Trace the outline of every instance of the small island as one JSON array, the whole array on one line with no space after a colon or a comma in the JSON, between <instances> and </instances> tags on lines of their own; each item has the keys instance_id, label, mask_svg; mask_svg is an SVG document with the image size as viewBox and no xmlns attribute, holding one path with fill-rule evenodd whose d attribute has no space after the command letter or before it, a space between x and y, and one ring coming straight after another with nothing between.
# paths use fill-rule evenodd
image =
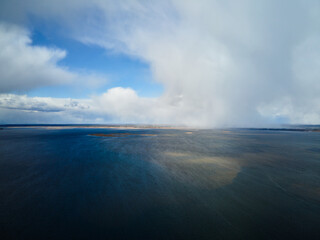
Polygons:
<instances>
[{"instance_id":1,"label":"small island","mask_svg":"<svg viewBox=\"0 0 320 240\"><path fill-rule=\"evenodd\" d=\"M156 134L146 134L130 133L110 133L108 134L99 133L95 134L88 134L91 136L106 137L118 137L133 136L156 136Z\"/></svg>"}]
</instances>

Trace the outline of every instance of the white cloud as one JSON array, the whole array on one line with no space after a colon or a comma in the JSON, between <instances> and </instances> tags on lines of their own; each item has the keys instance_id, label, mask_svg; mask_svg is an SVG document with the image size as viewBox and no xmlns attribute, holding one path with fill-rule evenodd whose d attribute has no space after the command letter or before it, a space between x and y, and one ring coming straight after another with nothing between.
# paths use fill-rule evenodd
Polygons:
<instances>
[{"instance_id":1,"label":"white cloud","mask_svg":"<svg viewBox=\"0 0 320 240\"><path fill-rule=\"evenodd\" d=\"M169 1L104 1L100 0L86 1L49 1L45 6L41 1L33 0L29 6L24 6L28 11L44 19L60 23L69 34L77 40L128 54L140 58L149 63L155 80L163 84L165 89L164 95L156 99L139 98L133 90L113 89L92 101L108 116L113 116L114 121L156 121L170 123L178 123L201 126L252 126L271 122L278 118L286 119L290 123L319 123L320 115L319 103L320 87L319 56L320 14L320 1L285 0L280 2L275 0L261 1L250 0L236 1L220 1L216 0L190 1L175 0ZM15 11L15 15L20 15L16 19L22 19L22 15ZM104 108L104 103L109 106Z\"/></svg>"},{"instance_id":2,"label":"white cloud","mask_svg":"<svg viewBox=\"0 0 320 240\"><path fill-rule=\"evenodd\" d=\"M0 25L0 85L0 92L9 92L13 90L26 90L43 85L50 85L60 83L70 82L74 78L73 74L61 68L56 65L58 61L65 57L66 52L58 49L51 49L43 47L31 46L31 41L28 33L25 29L15 26L2 23Z\"/></svg>"},{"instance_id":3,"label":"white cloud","mask_svg":"<svg viewBox=\"0 0 320 240\"><path fill-rule=\"evenodd\" d=\"M26 29L15 25L4 23L0 23L0 93L15 91L26 91L41 86L55 85L59 84L62 85L75 83L87 86L95 86L106 82L105 77L92 73L86 73L78 74L56 64L66 56L66 51L58 49L36 46L31 45L30 33Z\"/></svg>"},{"instance_id":4,"label":"white cloud","mask_svg":"<svg viewBox=\"0 0 320 240\"><path fill-rule=\"evenodd\" d=\"M102 95L94 96L88 99L53 98L49 97L28 97L27 95L7 94L0 94L0 124L9 123L67 123L125 123L168 124L202 126L198 124L199 119L195 122L193 118L188 118L184 108L181 108L178 102L175 104L169 103L165 98L147 98L139 97L133 89L117 87L110 89Z\"/></svg>"},{"instance_id":5,"label":"white cloud","mask_svg":"<svg viewBox=\"0 0 320 240\"><path fill-rule=\"evenodd\" d=\"M0 123L42 123L44 120L48 123L66 123L70 122L77 123L102 123L106 121L117 123L126 123L149 122L155 120L153 114L150 112L155 105L155 100L149 99L139 98L134 90L127 88L110 88L107 92L99 96L94 96L89 99L52 98L50 97L28 97L27 95L7 94L0 94ZM25 114L25 117L18 117Z\"/></svg>"}]
</instances>

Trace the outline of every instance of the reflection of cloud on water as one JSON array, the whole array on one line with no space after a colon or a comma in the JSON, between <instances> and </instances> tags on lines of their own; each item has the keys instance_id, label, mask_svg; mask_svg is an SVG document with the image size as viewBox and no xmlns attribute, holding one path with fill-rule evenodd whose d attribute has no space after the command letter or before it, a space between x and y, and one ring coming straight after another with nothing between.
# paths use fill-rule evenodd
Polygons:
<instances>
[{"instance_id":1,"label":"reflection of cloud on water","mask_svg":"<svg viewBox=\"0 0 320 240\"><path fill-rule=\"evenodd\" d=\"M254 172L247 176L250 180L262 185L266 184L272 187L280 189L282 191L302 197L320 201L319 177L301 169L296 168L301 165L299 161L293 161L287 154L277 154L268 152L248 153L241 154L237 157L213 156L205 156L190 152L176 151L170 151L163 154L164 160L157 162L164 167L166 171L170 173L173 178L182 183L192 185L199 188L205 188L212 189L222 187L232 183L244 166L247 169L255 169L255 171L259 171L262 175L266 174L270 182L265 182Z\"/></svg>"},{"instance_id":2,"label":"reflection of cloud on water","mask_svg":"<svg viewBox=\"0 0 320 240\"><path fill-rule=\"evenodd\" d=\"M240 164L238 160L234 158L222 157L200 156L191 153L183 152L164 152L165 159L162 163L166 170L171 173L171 176L180 182L190 184L195 186L199 188L218 188L232 183L233 179L237 176L241 169Z\"/></svg>"},{"instance_id":3,"label":"reflection of cloud on water","mask_svg":"<svg viewBox=\"0 0 320 240\"><path fill-rule=\"evenodd\" d=\"M176 152L165 152L164 154L170 157L189 157L191 156L190 153Z\"/></svg>"}]
</instances>

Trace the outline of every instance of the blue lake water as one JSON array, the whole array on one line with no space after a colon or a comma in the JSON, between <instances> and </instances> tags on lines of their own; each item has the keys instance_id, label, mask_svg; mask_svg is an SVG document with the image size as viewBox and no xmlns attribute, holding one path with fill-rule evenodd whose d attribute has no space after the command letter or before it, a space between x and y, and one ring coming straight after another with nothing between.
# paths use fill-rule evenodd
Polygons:
<instances>
[{"instance_id":1,"label":"blue lake water","mask_svg":"<svg viewBox=\"0 0 320 240\"><path fill-rule=\"evenodd\" d=\"M320 239L320 133L260 130L193 130L155 129L129 130L80 128L70 129L24 128L3 128L0 133L0 239ZM89 134L109 134L111 133L129 133L134 135L120 135L113 137L94 136Z\"/></svg>"}]
</instances>

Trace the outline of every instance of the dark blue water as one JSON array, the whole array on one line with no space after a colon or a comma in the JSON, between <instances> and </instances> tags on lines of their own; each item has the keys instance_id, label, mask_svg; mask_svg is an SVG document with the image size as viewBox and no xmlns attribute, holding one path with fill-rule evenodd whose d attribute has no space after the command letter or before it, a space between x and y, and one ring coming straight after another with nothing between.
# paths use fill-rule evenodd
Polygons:
<instances>
[{"instance_id":1,"label":"dark blue water","mask_svg":"<svg viewBox=\"0 0 320 240\"><path fill-rule=\"evenodd\" d=\"M189 132L182 130L163 130L57 129L4 128L0 133L0 239L320 239L320 132L290 132L258 130L201 130ZM89 135L96 133L119 133L122 132L138 134L115 137L101 137ZM149 136L139 134L155 134Z\"/></svg>"}]
</instances>

